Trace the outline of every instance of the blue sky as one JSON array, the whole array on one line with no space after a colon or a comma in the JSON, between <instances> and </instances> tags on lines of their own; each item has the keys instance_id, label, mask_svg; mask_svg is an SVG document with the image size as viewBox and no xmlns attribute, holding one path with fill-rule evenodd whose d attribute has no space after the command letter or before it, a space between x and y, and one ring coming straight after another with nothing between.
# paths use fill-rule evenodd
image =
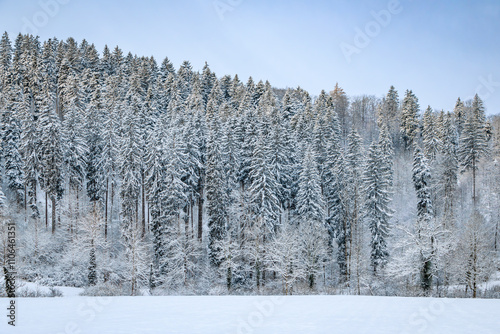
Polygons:
<instances>
[{"instance_id":1,"label":"blue sky","mask_svg":"<svg viewBox=\"0 0 500 334\"><path fill-rule=\"evenodd\" d=\"M126 52L146 56L153 55L159 62L167 55L177 68L183 60L190 60L195 70L200 70L206 60L219 77L225 74L238 74L244 82L250 75L256 80L269 80L275 87L303 87L315 96L323 89L331 90L337 81L349 95L371 94L382 97L393 84L402 98L406 89L412 89L418 98L422 109L429 105L436 109L452 110L457 97L471 98L477 91L485 102L488 114L500 114L500 1L496 0L398 0L384 1L374 0L303 1L289 0L207 0L151 1L42 0L38 1L0 0L0 30L8 32L13 40L20 31L38 34L42 40L55 36L61 40L71 36L79 40L85 38L101 51L106 43L111 47L118 45Z\"/></svg>"}]
</instances>

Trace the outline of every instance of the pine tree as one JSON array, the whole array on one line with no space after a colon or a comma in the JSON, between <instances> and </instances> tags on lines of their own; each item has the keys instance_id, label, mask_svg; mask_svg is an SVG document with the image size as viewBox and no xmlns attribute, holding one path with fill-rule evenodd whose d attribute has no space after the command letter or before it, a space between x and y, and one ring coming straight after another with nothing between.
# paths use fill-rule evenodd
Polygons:
<instances>
[{"instance_id":1,"label":"pine tree","mask_svg":"<svg viewBox=\"0 0 500 334\"><path fill-rule=\"evenodd\" d=\"M412 176L417 196L417 216L416 233L420 254L420 285L425 292L432 288L433 266L432 260L434 253L434 235L430 236L430 240L426 240L429 236L427 232L433 220L433 212L430 187L431 176L427 160L417 145L414 151L413 176Z\"/></svg>"},{"instance_id":2,"label":"pine tree","mask_svg":"<svg viewBox=\"0 0 500 334\"><path fill-rule=\"evenodd\" d=\"M472 110L465 123L460 140L460 144L458 152L460 163L464 170L472 170L473 182L472 198L474 207L476 206L476 176L480 161L480 159L486 156L489 152L487 139L485 131L485 119L483 102L476 93L472 105Z\"/></svg>"},{"instance_id":3,"label":"pine tree","mask_svg":"<svg viewBox=\"0 0 500 334\"><path fill-rule=\"evenodd\" d=\"M20 152L21 136L21 124L20 113L18 109L19 102L22 98L18 87L12 84L11 80L8 81L10 88L6 93L5 105L2 111L2 118L3 128L1 142L2 140L2 150L5 167L5 182L11 197L12 201L16 203L19 208L23 207L25 198L24 187L24 163Z\"/></svg>"},{"instance_id":4,"label":"pine tree","mask_svg":"<svg viewBox=\"0 0 500 334\"><path fill-rule=\"evenodd\" d=\"M399 105L399 96L397 91L394 86L391 86L388 92L379 108L377 112L377 124L381 129L385 123L387 130L394 144L397 142L397 136L399 133L399 120L400 116Z\"/></svg>"},{"instance_id":5,"label":"pine tree","mask_svg":"<svg viewBox=\"0 0 500 334\"><path fill-rule=\"evenodd\" d=\"M371 251L371 263L374 274L377 274L377 269L384 266L387 262L389 256L386 239L389 233L389 224L393 211L389 206L391 201L390 184L390 170L386 169L387 163L384 159L383 152L378 144L372 143L369 150L366 169L364 175L364 181L366 189L365 213L364 215L371 233L371 239L370 243Z\"/></svg>"},{"instance_id":6,"label":"pine tree","mask_svg":"<svg viewBox=\"0 0 500 334\"><path fill-rule=\"evenodd\" d=\"M6 81L12 62L12 49L11 42L7 33L5 31L0 40L0 93L6 91L7 85ZM1 101L0 106L1 108Z\"/></svg>"},{"instance_id":7,"label":"pine tree","mask_svg":"<svg viewBox=\"0 0 500 334\"><path fill-rule=\"evenodd\" d=\"M419 108L418 100L411 90L407 90L402 105L400 130L401 132L405 150L409 150L412 148L413 144L416 139L418 134L419 124L418 118Z\"/></svg>"},{"instance_id":8,"label":"pine tree","mask_svg":"<svg viewBox=\"0 0 500 334\"><path fill-rule=\"evenodd\" d=\"M442 150L441 157L439 164L440 175L439 178L439 185L438 197L442 199L443 207L443 215L442 220L444 229L452 228L455 224L455 218L456 193L458 186L458 176L457 139L457 130L453 122L452 113L447 113L444 120L442 132L443 134Z\"/></svg>"},{"instance_id":9,"label":"pine tree","mask_svg":"<svg viewBox=\"0 0 500 334\"><path fill-rule=\"evenodd\" d=\"M92 92L86 110L86 140L88 149L86 152L86 163L87 194L91 202L95 204L102 198L102 191L103 189L101 180L102 174L100 168L100 164L102 157L102 110L102 99L101 92L98 86L98 79L97 74L91 76L88 89Z\"/></svg>"},{"instance_id":10,"label":"pine tree","mask_svg":"<svg viewBox=\"0 0 500 334\"><path fill-rule=\"evenodd\" d=\"M320 180L317 167L316 159L312 147L307 147L302 162L299 180L299 189L297 195L297 208L296 212L299 225L301 222L314 221L323 224L325 215L324 210L324 202L321 191Z\"/></svg>"},{"instance_id":11,"label":"pine tree","mask_svg":"<svg viewBox=\"0 0 500 334\"><path fill-rule=\"evenodd\" d=\"M276 176L271 169L270 156L269 138L263 125L260 130L258 139L255 145L251 165L251 171L249 176L251 180L251 184L248 190L250 194L250 200L256 220L260 220L265 229L263 232L266 236L275 234L278 223L278 216L280 215L279 194L279 185Z\"/></svg>"},{"instance_id":12,"label":"pine tree","mask_svg":"<svg viewBox=\"0 0 500 334\"><path fill-rule=\"evenodd\" d=\"M462 99L458 98L455 105L454 110L454 115L455 123L456 125L459 138L461 137L463 128L467 118L465 109L464 104L461 100Z\"/></svg>"},{"instance_id":13,"label":"pine tree","mask_svg":"<svg viewBox=\"0 0 500 334\"><path fill-rule=\"evenodd\" d=\"M224 238L226 233L228 214L228 205L229 199L225 188L226 182L226 178L223 158L220 145L218 139L221 133L220 126L216 120L210 124L210 132L207 144L206 182L207 205L207 209L209 217L208 225L209 229L209 251L210 261L212 265L217 267L221 264L219 254L221 250L219 247L220 243Z\"/></svg>"},{"instance_id":14,"label":"pine tree","mask_svg":"<svg viewBox=\"0 0 500 334\"><path fill-rule=\"evenodd\" d=\"M381 154L381 158L382 168L387 175L389 184L389 188L393 186L394 171L394 156L393 143L390 137L389 131L387 126L383 125L380 130L378 144L380 148Z\"/></svg>"},{"instance_id":15,"label":"pine tree","mask_svg":"<svg viewBox=\"0 0 500 334\"><path fill-rule=\"evenodd\" d=\"M91 248L90 253L89 261L88 274L88 285L91 286L96 285L97 283L96 263L96 259L95 248Z\"/></svg>"},{"instance_id":16,"label":"pine tree","mask_svg":"<svg viewBox=\"0 0 500 334\"><path fill-rule=\"evenodd\" d=\"M441 149L441 141L439 137L437 120L435 115L433 113L432 109L429 105L424 113L423 120L423 126L422 135L423 139L424 153L429 161L434 161L438 153Z\"/></svg>"},{"instance_id":17,"label":"pine tree","mask_svg":"<svg viewBox=\"0 0 500 334\"><path fill-rule=\"evenodd\" d=\"M40 122L42 130L41 147L41 156L43 187L52 202L52 233L55 233L56 227L56 204L62 197L64 190L64 147L62 142L61 125L60 119L56 114L52 104L53 100L50 93L46 89L45 94L44 108L41 113Z\"/></svg>"}]
</instances>

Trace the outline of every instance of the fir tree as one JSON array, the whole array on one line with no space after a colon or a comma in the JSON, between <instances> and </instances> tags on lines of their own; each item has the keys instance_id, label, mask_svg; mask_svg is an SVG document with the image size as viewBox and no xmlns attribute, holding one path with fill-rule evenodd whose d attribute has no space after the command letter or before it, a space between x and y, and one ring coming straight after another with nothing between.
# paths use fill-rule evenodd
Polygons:
<instances>
[{"instance_id":1,"label":"fir tree","mask_svg":"<svg viewBox=\"0 0 500 334\"><path fill-rule=\"evenodd\" d=\"M377 270L386 264L389 256L386 239L390 230L389 223L393 212L389 205L391 201L390 184L390 170L386 169L387 164L384 160L383 152L378 144L374 143L370 146L368 154L367 165L364 176L366 198L365 205L365 218L371 233L371 239L370 243L371 251L371 263L374 273L377 274Z\"/></svg>"},{"instance_id":2,"label":"fir tree","mask_svg":"<svg viewBox=\"0 0 500 334\"><path fill-rule=\"evenodd\" d=\"M419 124L418 118L419 108L418 100L411 90L407 90L402 104L401 119L401 123L400 127L405 150L409 150L412 148L413 144L416 139L418 134Z\"/></svg>"},{"instance_id":3,"label":"fir tree","mask_svg":"<svg viewBox=\"0 0 500 334\"><path fill-rule=\"evenodd\" d=\"M434 253L434 236L430 235L430 240L428 240L429 236L426 232L429 231L434 215L432 206L430 184L431 176L427 160L418 146L414 149L413 174L414 187L417 195L417 216L416 233L420 254L420 285L425 292L432 288L433 266L432 260Z\"/></svg>"},{"instance_id":4,"label":"fir tree","mask_svg":"<svg viewBox=\"0 0 500 334\"><path fill-rule=\"evenodd\" d=\"M460 144L458 152L460 163L464 170L471 170L473 178L473 187L472 196L474 207L476 206L476 176L479 165L480 159L484 157L488 154L488 144L485 129L485 119L483 103L477 94L476 94L473 101L472 110L465 123L460 140Z\"/></svg>"},{"instance_id":5,"label":"fir tree","mask_svg":"<svg viewBox=\"0 0 500 334\"><path fill-rule=\"evenodd\" d=\"M90 251L90 256L88 270L88 284L89 286L93 286L97 284L96 262L96 259L95 248L92 247Z\"/></svg>"},{"instance_id":6,"label":"fir tree","mask_svg":"<svg viewBox=\"0 0 500 334\"><path fill-rule=\"evenodd\" d=\"M207 208L209 216L208 226L209 228L209 254L211 264L218 267L221 263L219 254L221 250L219 247L220 243L224 238L226 233L228 215L227 206L229 199L225 190L226 178L224 164L220 145L218 138L221 132L217 121L213 121L210 126L210 132L207 144L206 184L207 202Z\"/></svg>"},{"instance_id":7,"label":"fir tree","mask_svg":"<svg viewBox=\"0 0 500 334\"><path fill-rule=\"evenodd\" d=\"M422 132L424 152L428 160L433 161L435 160L437 155L441 148L441 142L439 137L437 120L435 115L433 113L432 109L429 105L424 113L423 120L423 128Z\"/></svg>"}]
</instances>

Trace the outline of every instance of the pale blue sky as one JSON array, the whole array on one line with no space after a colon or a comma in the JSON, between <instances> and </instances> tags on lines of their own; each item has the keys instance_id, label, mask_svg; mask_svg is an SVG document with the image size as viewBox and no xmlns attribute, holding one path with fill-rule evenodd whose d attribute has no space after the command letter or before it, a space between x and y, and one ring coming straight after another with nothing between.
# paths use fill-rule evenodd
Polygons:
<instances>
[{"instance_id":1,"label":"pale blue sky","mask_svg":"<svg viewBox=\"0 0 500 334\"><path fill-rule=\"evenodd\" d=\"M323 89L331 90L337 81L348 95L371 94L383 97L391 85L396 86L401 98L406 89L412 89L418 98L422 109L429 105L436 109L451 110L458 96L465 98L472 97L477 91L484 100L489 114L500 113L500 1L496 0L393 0L395 4L387 0L340 0L336 1L254 0L105 1L89 0L0 0L0 31L7 31L13 40L20 31L38 34L42 40L55 36L61 40L71 36L79 40L85 38L101 51L106 43L111 48L118 44L125 52L146 56L153 55L159 63L167 55L177 68L183 60L190 60L195 70L200 70L206 60L219 77L225 74L238 74L243 82L251 75L256 80L269 80L275 87L295 87L299 85L315 96ZM389 22L378 23L372 13L393 10ZM340 45L357 47L357 52L345 57ZM366 40L359 36L359 30L368 33Z\"/></svg>"}]
</instances>

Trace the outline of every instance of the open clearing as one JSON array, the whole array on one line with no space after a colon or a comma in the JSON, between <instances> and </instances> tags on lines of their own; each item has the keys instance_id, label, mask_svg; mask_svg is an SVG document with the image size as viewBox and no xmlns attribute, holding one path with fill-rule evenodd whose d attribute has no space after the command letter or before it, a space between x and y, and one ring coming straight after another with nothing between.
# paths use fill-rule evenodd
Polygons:
<instances>
[{"instance_id":1,"label":"open clearing","mask_svg":"<svg viewBox=\"0 0 500 334\"><path fill-rule=\"evenodd\" d=\"M128 297L91 297L70 296L59 298L17 298L16 303L16 328L7 324L6 312L7 298L1 298L0 304L4 314L0 326L0 333L46 334L102 334L117 333L124 334L155 333L210 334L249 333L276 334L379 333L440 333L462 333L495 334L500 333L500 300L414 298L351 296L206 296Z\"/></svg>"}]
</instances>

